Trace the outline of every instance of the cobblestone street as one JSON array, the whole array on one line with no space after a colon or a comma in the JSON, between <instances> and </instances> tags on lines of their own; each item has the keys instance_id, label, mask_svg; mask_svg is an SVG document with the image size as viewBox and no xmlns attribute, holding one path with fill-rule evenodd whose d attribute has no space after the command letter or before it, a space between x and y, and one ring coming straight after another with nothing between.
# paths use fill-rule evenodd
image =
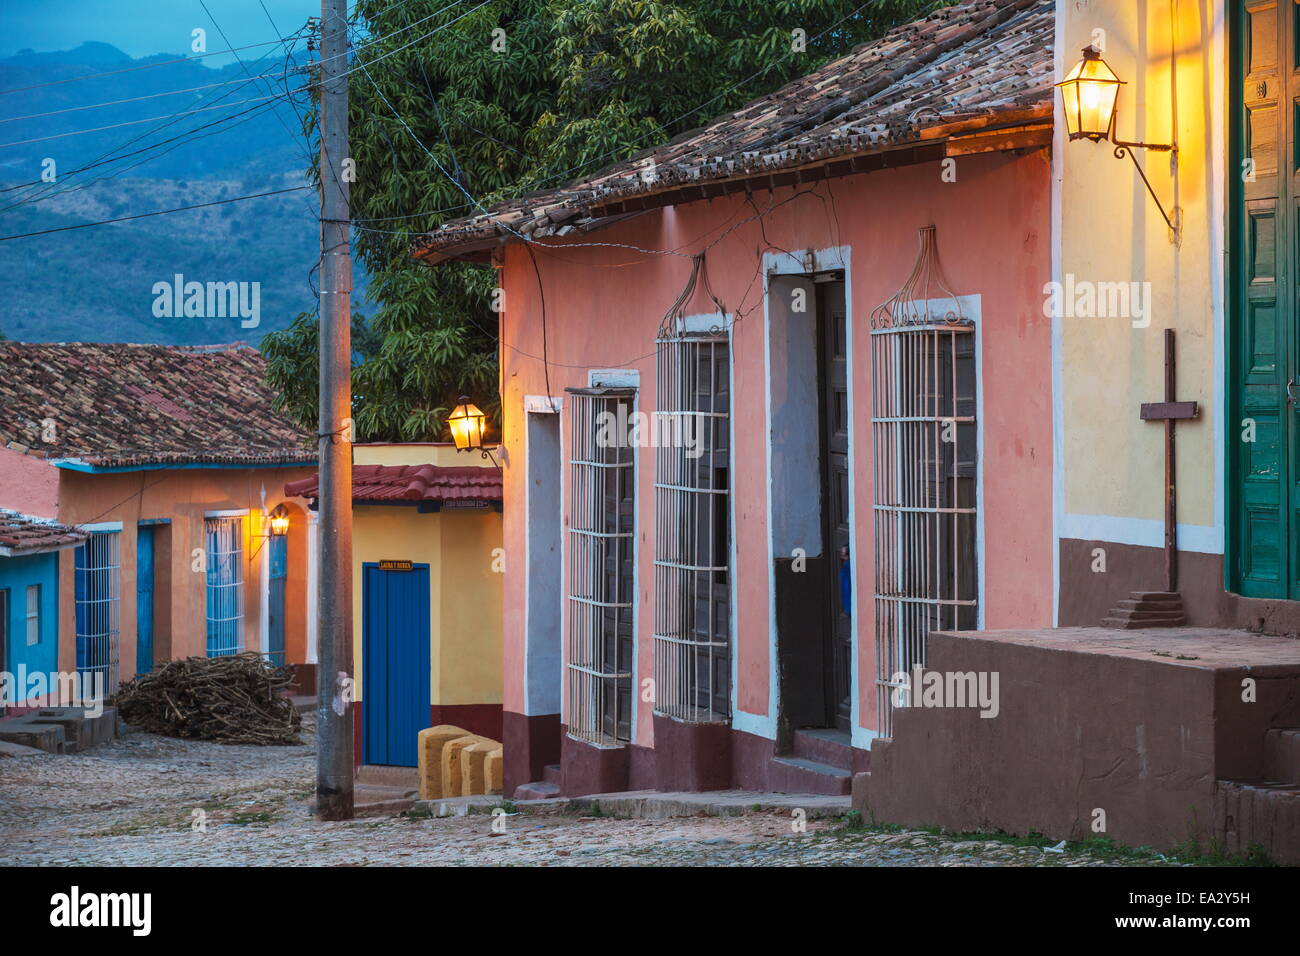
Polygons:
<instances>
[{"instance_id":1,"label":"cobblestone street","mask_svg":"<svg viewBox=\"0 0 1300 956\"><path fill-rule=\"evenodd\" d=\"M1162 863L1159 859L1118 860L1075 851L1059 853L992 840L962 841L918 831L887 832L847 827L839 820L808 820L805 833L796 833L788 812L752 812L736 817L695 816L665 820L622 819L553 810L511 813L504 818L504 833L493 833L493 817L485 811L445 819L404 815L325 824L312 821L307 808L316 771L309 716L304 747L240 747L176 740L130 730L125 737L80 755L0 758L0 865L537 865L548 866L637 865L1084 866Z\"/></svg>"}]
</instances>

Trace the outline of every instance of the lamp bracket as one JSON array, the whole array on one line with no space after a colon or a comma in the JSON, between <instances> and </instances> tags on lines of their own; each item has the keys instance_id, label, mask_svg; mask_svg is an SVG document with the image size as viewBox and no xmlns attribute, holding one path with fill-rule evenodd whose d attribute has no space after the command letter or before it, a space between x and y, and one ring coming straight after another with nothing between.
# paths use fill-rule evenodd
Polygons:
<instances>
[{"instance_id":1,"label":"lamp bracket","mask_svg":"<svg viewBox=\"0 0 1300 956\"><path fill-rule=\"evenodd\" d=\"M1170 145L1155 145L1112 140L1114 147L1114 156L1118 159L1129 157L1170 230L1170 239L1174 245L1180 247L1182 234L1181 207L1174 207L1171 214L1167 212L1154 190L1141 165L1137 163L1132 149L1141 148L1162 151L1172 151L1176 159L1177 147Z\"/></svg>"}]
</instances>

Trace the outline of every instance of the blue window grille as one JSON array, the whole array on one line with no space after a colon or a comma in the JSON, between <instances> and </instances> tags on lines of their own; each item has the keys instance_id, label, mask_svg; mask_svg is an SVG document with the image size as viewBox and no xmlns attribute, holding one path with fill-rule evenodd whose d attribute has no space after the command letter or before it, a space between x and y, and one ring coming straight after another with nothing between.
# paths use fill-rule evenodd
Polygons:
<instances>
[{"instance_id":1,"label":"blue window grille","mask_svg":"<svg viewBox=\"0 0 1300 956\"><path fill-rule=\"evenodd\" d=\"M205 518L206 566L206 651L209 658L239 654L244 648L244 614L243 541L244 519L240 517Z\"/></svg>"},{"instance_id":2,"label":"blue window grille","mask_svg":"<svg viewBox=\"0 0 1300 956\"><path fill-rule=\"evenodd\" d=\"M74 555L77 668L85 680L102 680L103 692L110 694L117 690L119 677L120 553L120 532L93 532L85 543L77 547Z\"/></svg>"}]
</instances>

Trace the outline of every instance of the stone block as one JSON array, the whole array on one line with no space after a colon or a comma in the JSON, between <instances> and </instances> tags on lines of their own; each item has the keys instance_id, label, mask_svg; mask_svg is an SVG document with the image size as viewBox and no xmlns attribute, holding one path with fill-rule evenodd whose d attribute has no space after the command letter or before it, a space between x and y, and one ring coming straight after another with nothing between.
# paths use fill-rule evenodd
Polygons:
<instances>
[{"instance_id":1,"label":"stone block","mask_svg":"<svg viewBox=\"0 0 1300 956\"><path fill-rule=\"evenodd\" d=\"M444 779L442 758L444 747L448 742L466 736L468 732L461 728L450 725L439 725L419 732L417 745L419 789L420 799L437 799L451 795L445 791L443 784ZM459 775L456 780L459 789Z\"/></svg>"}]
</instances>

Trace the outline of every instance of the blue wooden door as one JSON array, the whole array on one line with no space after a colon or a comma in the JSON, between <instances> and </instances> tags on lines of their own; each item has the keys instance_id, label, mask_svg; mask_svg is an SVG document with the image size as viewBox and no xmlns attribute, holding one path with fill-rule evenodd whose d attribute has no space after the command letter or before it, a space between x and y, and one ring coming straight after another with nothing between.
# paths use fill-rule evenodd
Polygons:
<instances>
[{"instance_id":1,"label":"blue wooden door","mask_svg":"<svg viewBox=\"0 0 1300 956\"><path fill-rule=\"evenodd\" d=\"M145 673L152 669L154 646L154 605L155 549L154 527L150 525L138 526L137 533L136 607L137 622L136 649L136 673Z\"/></svg>"},{"instance_id":2,"label":"blue wooden door","mask_svg":"<svg viewBox=\"0 0 1300 956\"><path fill-rule=\"evenodd\" d=\"M363 758L365 763L417 767L417 734L430 725L430 660L429 565L417 564L409 571L382 571L376 563L363 564L363 671L362 678Z\"/></svg>"},{"instance_id":3,"label":"blue wooden door","mask_svg":"<svg viewBox=\"0 0 1300 956\"><path fill-rule=\"evenodd\" d=\"M268 656L271 663L280 666L285 664L285 596L287 576L287 535L274 535L269 540L268 629Z\"/></svg>"}]
</instances>

